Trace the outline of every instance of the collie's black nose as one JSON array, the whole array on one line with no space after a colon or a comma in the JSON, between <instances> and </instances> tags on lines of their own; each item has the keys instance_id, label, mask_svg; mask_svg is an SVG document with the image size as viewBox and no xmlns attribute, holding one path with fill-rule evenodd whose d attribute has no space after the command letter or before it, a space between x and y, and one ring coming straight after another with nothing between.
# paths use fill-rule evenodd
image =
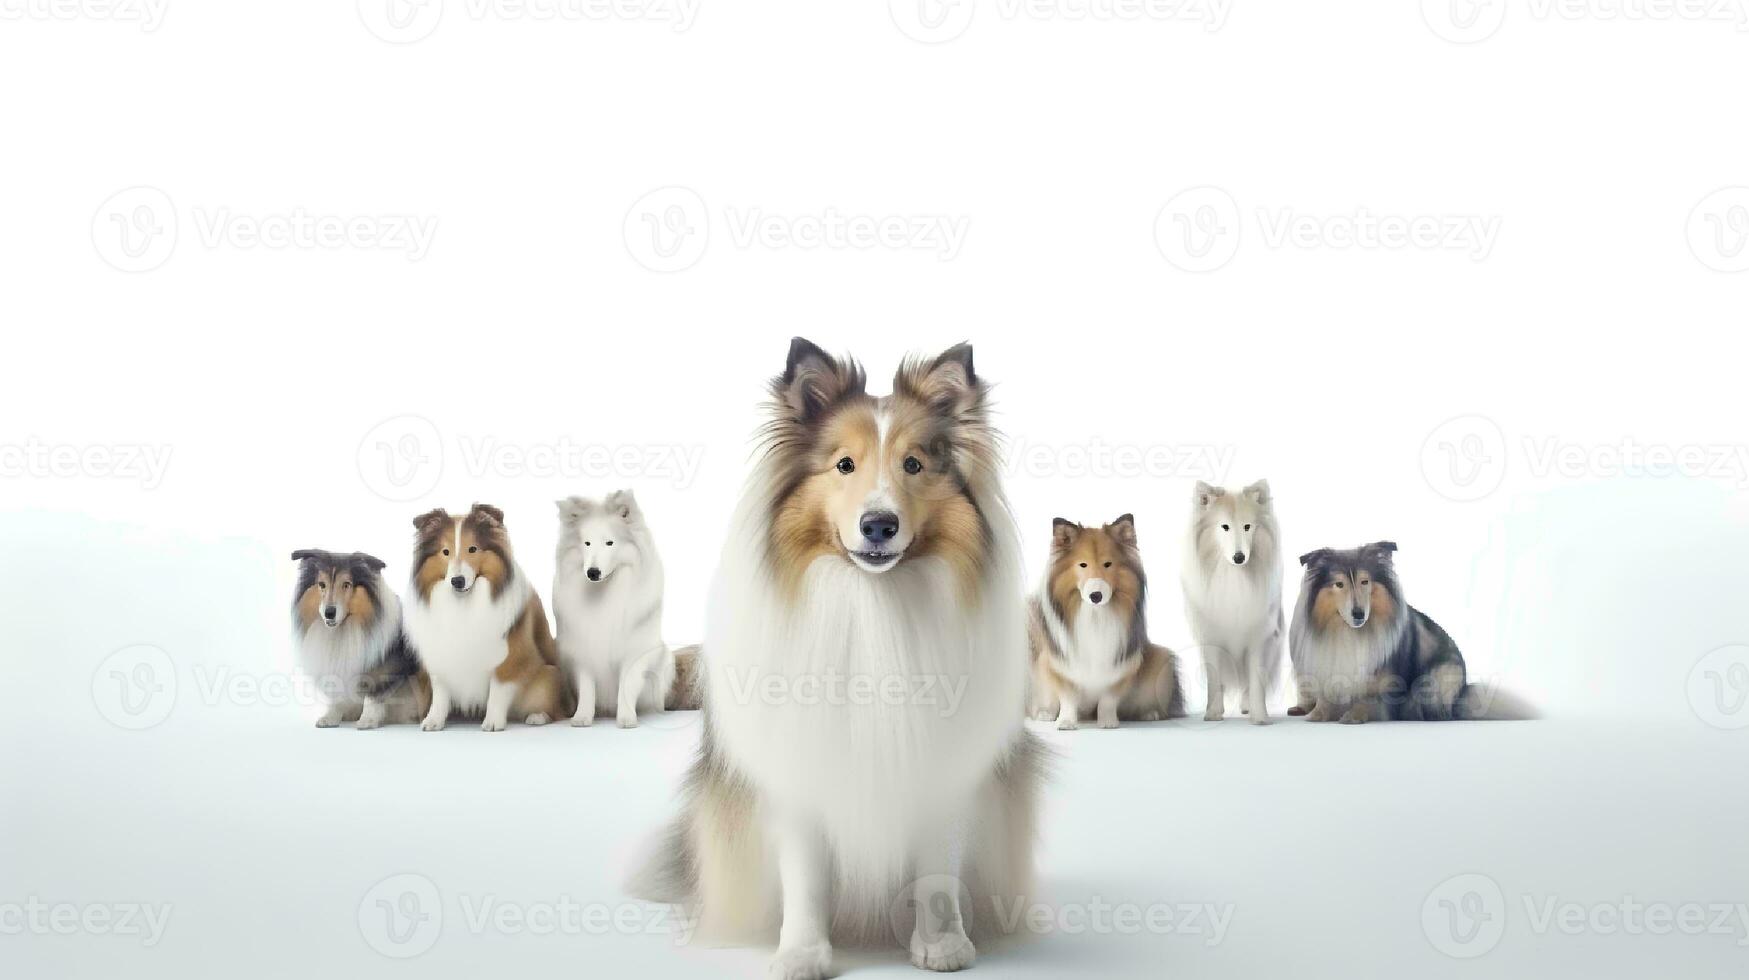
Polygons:
<instances>
[{"instance_id":1,"label":"collie's black nose","mask_svg":"<svg viewBox=\"0 0 1749 980\"><path fill-rule=\"evenodd\" d=\"M1094 604L1100 604L1103 600L1104 597L1102 592L1096 592L1089 593L1088 600Z\"/></svg>"},{"instance_id":2,"label":"collie's black nose","mask_svg":"<svg viewBox=\"0 0 1749 980\"><path fill-rule=\"evenodd\" d=\"M871 543L878 545L890 541L898 535L900 524L897 514L889 512L870 512L862 515L860 519L860 529L864 538Z\"/></svg>"},{"instance_id":3,"label":"collie's black nose","mask_svg":"<svg viewBox=\"0 0 1749 980\"><path fill-rule=\"evenodd\" d=\"M323 608L322 613L324 618L330 621L334 620L337 614L337 607L330 605Z\"/></svg>"},{"instance_id":4,"label":"collie's black nose","mask_svg":"<svg viewBox=\"0 0 1749 980\"><path fill-rule=\"evenodd\" d=\"M1233 563L1243 565L1247 559L1246 553L1240 552L1236 552L1232 557Z\"/></svg>"},{"instance_id":5,"label":"collie's black nose","mask_svg":"<svg viewBox=\"0 0 1749 980\"><path fill-rule=\"evenodd\" d=\"M591 567L586 570L586 577L591 581L599 581L601 578L601 572L599 568L595 567Z\"/></svg>"},{"instance_id":6,"label":"collie's black nose","mask_svg":"<svg viewBox=\"0 0 1749 980\"><path fill-rule=\"evenodd\" d=\"M466 580L464 576L458 575L450 578L450 583L454 589L460 590L464 588L466 584Z\"/></svg>"},{"instance_id":7,"label":"collie's black nose","mask_svg":"<svg viewBox=\"0 0 1749 980\"><path fill-rule=\"evenodd\" d=\"M1362 615L1355 615L1353 618L1353 622L1355 626L1362 626L1366 621L1366 617Z\"/></svg>"}]
</instances>

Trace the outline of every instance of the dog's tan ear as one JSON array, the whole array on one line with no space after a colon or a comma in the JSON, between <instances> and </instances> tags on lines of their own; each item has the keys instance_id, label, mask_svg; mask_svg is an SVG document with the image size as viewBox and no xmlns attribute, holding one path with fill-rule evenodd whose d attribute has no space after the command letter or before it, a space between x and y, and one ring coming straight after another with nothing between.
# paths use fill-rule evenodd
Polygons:
<instances>
[{"instance_id":1,"label":"dog's tan ear","mask_svg":"<svg viewBox=\"0 0 1749 980\"><path fill-rule=\"evenodd\" d=\"M944 412L959 414L974 410L979 406L984 387L974 371L973 350L969 343L961 343L949 348L931 360L907 359L896 372L893 385L894 392L902 392Z\"/></svg>"},{"instance_id":2,"label":"dog's tan ear","mask_svg":"<svg viewBox=\"0 0 1749 980\"><path fill-rule=\"evenodd\" d=\"M470 516L492 525L502 527L504 523L504 511L494 506L481 503L475 503L470 510Z\"/></svg>"},{"instance_id":3,"label":"dog's tan ear","mask_svg":"<svg viewBox=\"0 0 1749 980\"><path fill-rule=\"evenodd\" d=\"M779 409L792 420L802 422L816 421L845 398L864 393L866 375L854 361L836 359L812 342L797 336L791 342L784 372L771 382L771 393Z\"/></svg>"},{"instance_id":4,"label":"dog's tan ear","mask_svg":"<svg viewBox=\"0 0 1749 980\"><path fill-rule=\"evenodd\" d=\"M1119 541L1132 546L1137 543L1137 538L1133 514L1125 513L1106 527Z\"/></svg>"},{"instance_id":5,"label":"dog's tan ear","mask_svg":"<svg viewBox=\"0 0 1749 980\"><path fill-rule=\"evenodd\" d=\"M1243 489L1243 493L1257 505L1266 507L1272 505L1273 499L1267 479L1261 479Z\"/></svg>"},{"instance_id":6,"label":"dog's tan ear","mask_svg":"<svg viewBox=\"0 0 1749 980\"><path fill-rule=\"evenodd\" d=\"M1211 486L1205 482L1198 480L1192 494L1193 504L1200 509L1208 507L1217 499L1226 493L1224 488Z\"/></svg>"},{"instance_id":7,"label":"dog's tan ear","mask_svg":"<svg viewBox=\"0 0 1749 980\"><path fill-rule=\"evenodd\" d=\"M1065 548L1071 545L1083 529L1078 523L1060 517L1053 519L1052 530L1053 547Z\"/></svg>"},{"instance_id":8,"label":"dog's tan ear","mask_svg":"<svg viewBox=\"0 0 1749 980\"><path fill-rule=\"evenodd\" d=\"M437 508L413 518L413 526L420 531L423 532L438 524L449 520L449 514L443 508Z\"/></svg>"}]
</instances>

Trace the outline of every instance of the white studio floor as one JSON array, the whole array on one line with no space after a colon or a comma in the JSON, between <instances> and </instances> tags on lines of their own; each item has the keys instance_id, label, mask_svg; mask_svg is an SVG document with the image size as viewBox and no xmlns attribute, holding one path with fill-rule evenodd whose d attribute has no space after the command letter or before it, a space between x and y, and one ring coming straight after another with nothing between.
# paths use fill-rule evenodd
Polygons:
<instances>
[{"instance_id":1,"label":"white studio floor","mask_svg":"<svg viewBox=\"0 0 1749 980\"><path fill-rule=\"evenodd\" d=\"M978 977L1148 976L1741 976L1749 963L1745 827L1749 788L1741 739L1698 723L1600 717L1505 723L1331 725L1180 722L1066 733L1035 725L1060 752L1039 850L1041 892L1027 914L1031 938L982 953ZM37 903L36 920L0 918L0 957L8 976L252 977L763 976L766 950L702 949L677 940L678 919L625 896L620 886L633 847L671 812L671 796L697 737L697 714L658 716L640 730L517 727L490 737L463 723L445 732L315 730L299 710L199 710L199 679L183 677L176 710L152 729L124 731L87 706L7 732L0 846L4 901ZM168 905L158 938L114 924L56 934L54 905ZM859 977L913 973L898 947L841 957L840 967ZM1673 926L1685 914L1706 917L1698 935ZM1669 906L1671 923L1633 908Z\"/></svg>"}]
</instances>

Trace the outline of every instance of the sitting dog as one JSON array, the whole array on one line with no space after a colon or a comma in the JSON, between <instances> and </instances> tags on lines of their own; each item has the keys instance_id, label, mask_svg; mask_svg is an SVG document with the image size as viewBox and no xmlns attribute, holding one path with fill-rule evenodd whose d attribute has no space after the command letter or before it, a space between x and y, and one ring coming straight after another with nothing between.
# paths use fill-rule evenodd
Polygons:
<instances>
[{"instance_id":1,"label":"sitting dog","mask_svg":"<svg viewBox=\"0 0 1749 980\"><path fill-rule=\"evenodd\" d=\"M320 729L333 727L354 720L358 729L374 729L385 723L409 723L419 718L429 703L429 688L403 632L400 602L380 574L386 563L370 555L306 549L291 554L300 567L292 605L295 657L300 668L312 678L328 703L316 724Z\"/></svg>"},{"instance_id":2,"label":"sitting dog","mask_svg":"<svg viewBox=\"0 0 1749 980\"><path fill-rule=\"evenodd\" d=\"M1235 494L1199 481L1193 491L1191 522L1181 569L1186 616L1193 636L1202 653L1208 685L1205 721L1223 720L1228 687L1244 692L1244 709L1252 724L1268 724L1267 696L1279 673L1285 625L1281 602L1282 578L1279 538L1268 482L1260 480Z\"/></svg>"}]
</instances>

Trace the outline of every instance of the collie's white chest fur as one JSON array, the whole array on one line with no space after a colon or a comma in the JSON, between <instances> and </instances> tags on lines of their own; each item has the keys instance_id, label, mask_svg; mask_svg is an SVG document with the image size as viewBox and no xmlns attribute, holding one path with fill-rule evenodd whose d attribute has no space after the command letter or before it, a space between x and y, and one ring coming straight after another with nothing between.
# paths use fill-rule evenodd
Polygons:
<instances>
[{"instance_id":1,"label":"collie's white chest fur","mask_svg":"<svg viewBox=\"0 0 1749 980\"><path fill-rule=\"evenodd\" d=\"M1259 564L1239 567L1223 559L1206 560L1193 551L1187 556L1186 573L1182 580L1186 602L1200 644L1238 652L1254 649L1273 631L1279 628L1281 618L1280 599L1281 585L1279 571L1272 573Z\"/></svg>"},{"instance_id":2,"label":"collie's white chest fur","mask_svg":"<svg viewBox=\"0 0 1749 980\"><path fill-rule=\"evenodd\" d=\"M603 712L613 711L620 674L625 664L663 643L661 632L662 568L641 565L616 572L605 581L590 583L581 563L561 564L555 577L553 601L559 652L567 674L574 676L579 669L587 670L595 681L596 710ZM662 692L652 685L644 699L659 707Z\"/></svg>"},{"instance_id":3,"label":"collie's white chest fur","mask_svg":"<svg viewBox=\"0 0 1749 980\"><path fill-rule=\"evenodd\" d=\"M1047 599L1044 603L1044 616L1063 657L1055 668L1090 700L1096 699L1110 689L1123 675L1127 665L1119 658L1129 645L1129 624L1107 605L1094 605L1083 602L1070 623L1066 624L1057 619Z\"/></svg>"},{"instance_id":4,"label":"collie's white chest fur","mask_svg":"<svg viewBox=\"0 0 1749 980\"><path fill-rule=\"evenodd\" d=\"M1368 682L1384 664L1394 648L1401 629L1353 629L1343 625L1325 629L1312 628L1295 652L1295 668L1302 678L1317 681L1325 691L1351 698L1366 689Z\"/></svg>"},{"instance_id":5,"label":"collie's white chest fur","mask_svg":"<svg viewBox=\"0 0 1749 980\"><path fill-rule=\"evenodd\" d=\"M886 872L905 860L905 840L928 815L961 807L1020 732L1026 677L1022 610L1008 562L987 578L979 601L968 605L946 563L931 558L909 559L882 575L863 572L839 557L818 558L806 571L798 600L786 603L768 580L744 566L745 551L731 548L714 588L705 644L711 725L726 757L776 805L824 821L839 853Z\"/></svg>"},{"instance_id":6,"label":"collie's white chest fur","mask_svg":"<svg viewBox=\"0 0 1749 980\"><path fill-rule=\"evenodd\" d=\"M330 701L347 697L353 690L357 679L380 662L394 631L399 628L401 611L396 596L384 589L379 597L381 607L373 620L366 625L350 618L337 627L329 627L318 621L314 622L295 638L296 657L299 668L315 680L324 696Z\"/></svg>"},{"instance_id":7,"label":"collie's white chest fur","mask_svg":"<svg viewBox=\"0 0 1749 980\"><path fill-rule=\"evenodd\" d=\"M494 601L489 580L479 579L467 593L458 593L442 582L433 588L427 601L409 601L405 610L406 631L426 671L450 693L454 708L467 711L483 708L493 670L508 657L507 634L527 603L529 591L526 577L518 567L511 584Z\"/></svg>"}]
</instances>

